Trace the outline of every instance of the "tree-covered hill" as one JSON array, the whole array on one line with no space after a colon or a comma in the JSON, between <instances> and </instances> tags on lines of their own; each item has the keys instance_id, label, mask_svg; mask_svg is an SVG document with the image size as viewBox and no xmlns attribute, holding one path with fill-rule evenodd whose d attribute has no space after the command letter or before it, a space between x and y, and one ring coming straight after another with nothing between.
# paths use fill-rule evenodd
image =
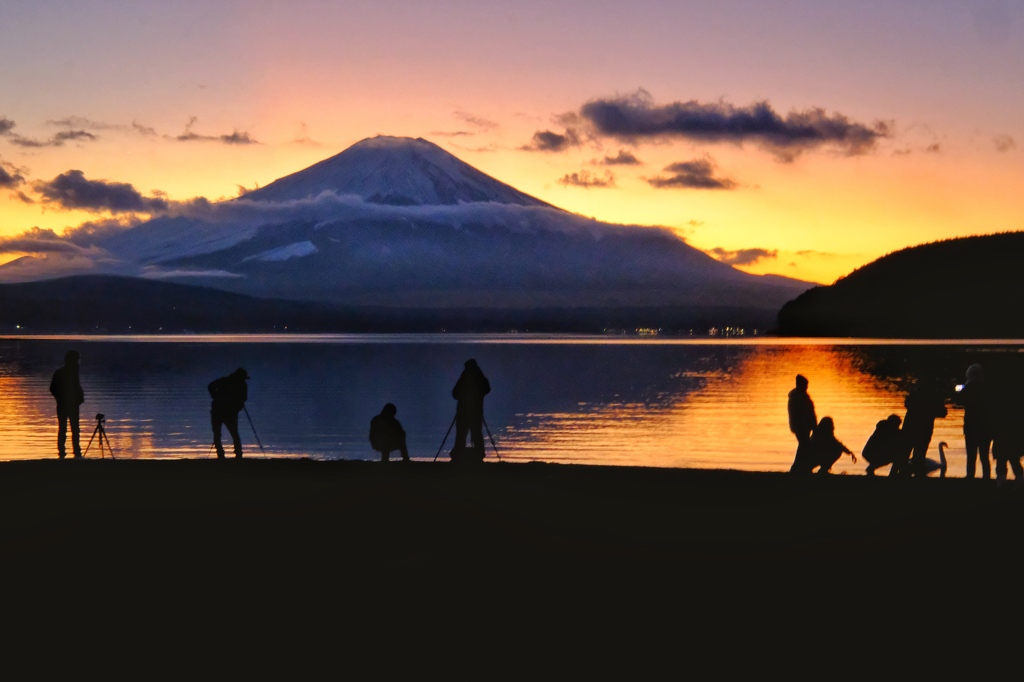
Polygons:
<instances>
[{"instance_id":1,"label":"tree-covered hill","mask_svg":"<svg viewBox=\"0 0 1024 682\"><path fill-rule=\"evenodd\" d=\"M908 248L887 255L852 272L831 285L812 288L784 306L778 314L778 333L790 336L832 336L902 338L1024 338L1024 231L951 239Z\"/></svg>"}]
</instances>

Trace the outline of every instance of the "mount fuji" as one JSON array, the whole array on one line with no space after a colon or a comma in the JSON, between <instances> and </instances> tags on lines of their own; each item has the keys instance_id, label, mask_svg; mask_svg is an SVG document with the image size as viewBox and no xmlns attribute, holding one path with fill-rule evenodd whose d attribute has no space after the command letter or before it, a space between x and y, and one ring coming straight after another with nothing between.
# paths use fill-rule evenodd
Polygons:
<instances>
[{"instance_id":1,"label":"mount fuji","mask_svg":"<svg viewBox=\"0 0 1024 682\"><path fill-rule=\"evenodd\" d=\"M480 309L495 310L632 308L741 309L771 315L812 285L783 277L750 275L709 257L664 228L607 224L562 210L484 174L426 140L380 136L359 142L337 155L230 201L193 204L174 215L159 217L96 242L88 272L191 284L256 297L323 303L338 306L433 310ZM0 266L0 281L32 280L30 258Z\"/></svg>"}]
</instances>

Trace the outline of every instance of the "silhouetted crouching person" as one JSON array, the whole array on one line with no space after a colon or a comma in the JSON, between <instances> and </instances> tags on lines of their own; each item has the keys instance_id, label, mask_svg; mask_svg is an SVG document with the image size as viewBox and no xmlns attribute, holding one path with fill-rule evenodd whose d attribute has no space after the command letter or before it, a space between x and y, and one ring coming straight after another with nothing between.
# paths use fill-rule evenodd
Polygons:
<instances>
[{"instance_id":1,"label":"silhouetted crouching person","mask_svg":"<svg viewBox=\"0 0 1024 682\"><path fill-rule=\"evenodd\" d=\"M64 365L54 372L49 388L56 401L58 428L57 446L59 459L64 459L66 455L66 440L68 425L70 425L74 458L82 458L80 443L80 406L84 401L84 393L80 383L79 370L80 354L75 350L70 350L65 354Z\"/></svg>"},{"instance_id":2,"label":"silhouetted crouching person","mask_svg":"<svg viewBox=\"0 0 1024 682\"><path fill-rule=\"evenodd\" d=\"M905 447L911 456L910 468L915 476L925 476L928 472L926 460L927 451L933 434L935 419L945 417L947 413L943 398L933 388L917 387L910 391L905 401L906 413L904 418L902 430L905 440ZM899 473L904 473L905 467L901 464Z\"/></svg>"},{"instance_id":3,"label":"silhouetted crouching person","mask_svg":"<svg viewBox=\"0 0 1024 682\"><path fill-rule=\"evenodd\" d=\"M887 419L877 422L875 430L869 438L862 451L863 459L868 462L866 474L873 476L876 469L886 465L893 465L899 460L905 457L906 450L904 444L904 439L900 431L901 419L898 415L892 414ZM890 475L893 474L894 469L890 469Z\"/></svg>"},{"instance_id":4,"label":"silhouetted crouching person","mask_svg":"<svg viewBox=\"0 0 1024 682\"><path fill-rule=\"evenodd\" d=\"M980 459L983 479L991 479L989 455L992 442L992 408L983 369L980 364L973 364L967 369L965 385L954 397L954 401L964 407L963 428L966 452L966 478L971 479L975 478L976 461Z\"/></svg>"},{"instance_id":5,"label":"silhouetted crouching person","mask_svg":"<svg viewBox=\"0 0 1024 682\"><path fill-rule=\"evenodd\" d=\"M400 452L402 461L409 461L409 457L406 444L406 434L400 423L395 417L397 410L394 404L388 403L383 407L382 411L371 419L369 437L372 448L381 453L381 461L385 462L389 461L390 453L396 450Z\"/></svg>"},{"instance_id":6,"label":"silhouetted crouching person","mask_svg":"<svg viewBox=\"0 0 1024 682\"><path fill-rule=\"evenodd\" d=\"M829 473L831 468L843 453L851 455L853 463L858 462L855 454L841 442L836 439L834 432L835 428L832 418L827 416L822 418L811 435L809 448L812 460L812 467L819 466L818 473L823 474Z\"/></svg>"},{"instance_id":7,"label":"silhouetted crouching person","mask_svg":"<svg viewBox=\"0 0 1024 682\"><path fill-rule=\"evenodd\" d=\"M490 384L473 358L464 362L464 369L452 390L452 396L457 400L456 425L456 440L450 455L453 461L465 461L478 462L484 459L485 449L482 431L484 396L490 392ZM467 433L471 435L473 443L472 449L466 447Z\"/></svg>"},{"instance_id":8,"label":"silhouetted crouching person","mask_svg":"<svg viewBox=\"0 0 1024 682\"><path fill-rule=\"evenodd\" d=\"M233 440L235 458L242 458L242 449L238 426L238 416L247 401L247 381L249 376L244 368L239 368L230 375L216 379L208 385L208 390L212 398L211 411L211 421L217 457L221 459L225 457L225 453L222 443L221 426L226 427Z\"/></svg>"},{"instance_id":9,"label":"silhouetted crouching person","mask_svg":"<svg viewBox=\"0 0 1024 682\"><path fill-rule=\"evenodd\" d=\"M809 380L799 373L796 377L796 386L788 393L788 405L789 427L796 437L798 444L794 460L790 472L809 472L813 467L809 450L811 434L817 424L817 420L814 405L807 391Z\"/></svg>"}]
</instances>

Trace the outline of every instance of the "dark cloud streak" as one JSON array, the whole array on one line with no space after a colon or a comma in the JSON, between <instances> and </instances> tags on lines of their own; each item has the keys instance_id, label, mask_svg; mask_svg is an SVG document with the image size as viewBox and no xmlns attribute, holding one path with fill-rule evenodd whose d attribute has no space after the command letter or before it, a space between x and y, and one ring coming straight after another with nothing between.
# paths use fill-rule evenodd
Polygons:
<instances>
[{"instance_id":1,"label":"dark cloud streak","mask_svg":"<svg viewBox=\"0 0 1024 682\"><path fill-rule=\"evenodd\" d=\"M709 156L705 158L671 164L664 169L671 176L650 178L647 180L650 185L657 188L680 188L718 190L730 190L737 187L737 183L730 179L714 177L715 164Z\"/></svg>"},{"instance_id":2,"label":"dark cloud streak","mask_svg":"<svg viewBox=\"0 0 1024 682\"><path fill-rule=\"evenodd\" d=\"M118 213L138 212L145 213L166 212L170 203L163 197L145 197L130 184L87 179L81 170L71 170L47 182L35 182L34 189L42 196L44 203L56 205L63 209Z\"/></svg>"},{"instance_id":3,"label":"dark cloud streak","mask_svg":"<svg viewBox=\"0 0 1024 682\"><path fill-rule=\"evenodd\" d=\"M774 111L766 100L744 107L737 107L726 102L702 103L695 100L657 105L646 91L641 90L630 96L592 100L583 106L580 113L599 134L623 140L657 139L680 137L700 142L755 142L772 151L780 160L791 161L803 151L828 145L836 146L849 156L863 154L873 149L878 140L892 136L891 125L880 121L867 125L853 121L839 113L829 114L822 108L795 111L783 116Z\"/></svg>"},{"instance_id":4,"label":"dark cloud streak","mask_svg":"<svg viewBox=\"0 0 1024 682\"><path fill-rule=\"evenodd\" d=\"M558 152L564 151L571 147L579 146L580 140L578 133L574 129L568 128L563 135L549 130L539 131L534 133L531 143L520 148L525 151Z\"/></svg>"},{"instance_id":5,"label":"dark cloud streak","mask_svg":"<svg viewBox=\"0 0 1024 682\"><path fill-rule=\"evenodd\" d=\"M620 149L615 157L606 156L598 163L601 165L611 166L620 165L624 166L629 165L643 165L638 158L630 152Z\"/></svg>"},{"instance_id":6,"label":"dark cloud streak","mask_svg":"<svg viewBox=\"0 0 1024 682\"><path fill-rule=\"evenodd\" d=\"M779 251L760 248L753 248L734 250L727 250L719 247L708 250L708 253L721 262L731 265L739 265L741 266L752 265L762 260L772 259L776 259Z\"/></svg>"},{"instance_id":7,"label":"dark cloud streak","mask_svg":"<svg viewBox=\"0 0 1024 682\"><path fill-rule=\"evenodd\" d=\"M584 170L577 173L568 174L562 177L558 182L562 185L567 187L596 188L607 188L615 186L614 177L610 172L606 172L603 177L596 176L588 171Z\"/></svg>"}]
</instances>

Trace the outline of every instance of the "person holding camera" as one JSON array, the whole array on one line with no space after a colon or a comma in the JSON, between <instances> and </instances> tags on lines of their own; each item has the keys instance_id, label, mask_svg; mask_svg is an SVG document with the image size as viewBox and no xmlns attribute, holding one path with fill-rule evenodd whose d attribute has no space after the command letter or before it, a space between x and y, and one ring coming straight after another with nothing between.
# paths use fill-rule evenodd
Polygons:
<instances>
[{"instance_id":1,"label":"person holding camera","mask_svg":"<svg viewBox=\"0 0 1024 682\"><path fill-rule=\"evenodd\" d=\"M70 424L74 459L79 459L83 457L80 444L80 406L84 401L84 393L79 379L80 353L75 350L70 350L65 354L64 365L54 372L49 388L50 393L55 397L58 422L58 457L63 460L66 455L66 440L68 425Z\"/></svg>"},{"instance_id":2,"label":"person holding camera","mask_svg":"<svg viewBox=\"0 0 1024 682\"><path fill-rule=\"evenodd\" d=\"M224 459L225 453L222 442L222 426L227 428L233 440L235 458L242 458L242 449L238 425L238 414L244 408L247 397L247 386L246 381L250 378L244 368L239 368L231 374L217 379L208 385L208 391L212 398L211 411L211 421L215 446L218 459Z\"/></svg>"}]
</instances>

